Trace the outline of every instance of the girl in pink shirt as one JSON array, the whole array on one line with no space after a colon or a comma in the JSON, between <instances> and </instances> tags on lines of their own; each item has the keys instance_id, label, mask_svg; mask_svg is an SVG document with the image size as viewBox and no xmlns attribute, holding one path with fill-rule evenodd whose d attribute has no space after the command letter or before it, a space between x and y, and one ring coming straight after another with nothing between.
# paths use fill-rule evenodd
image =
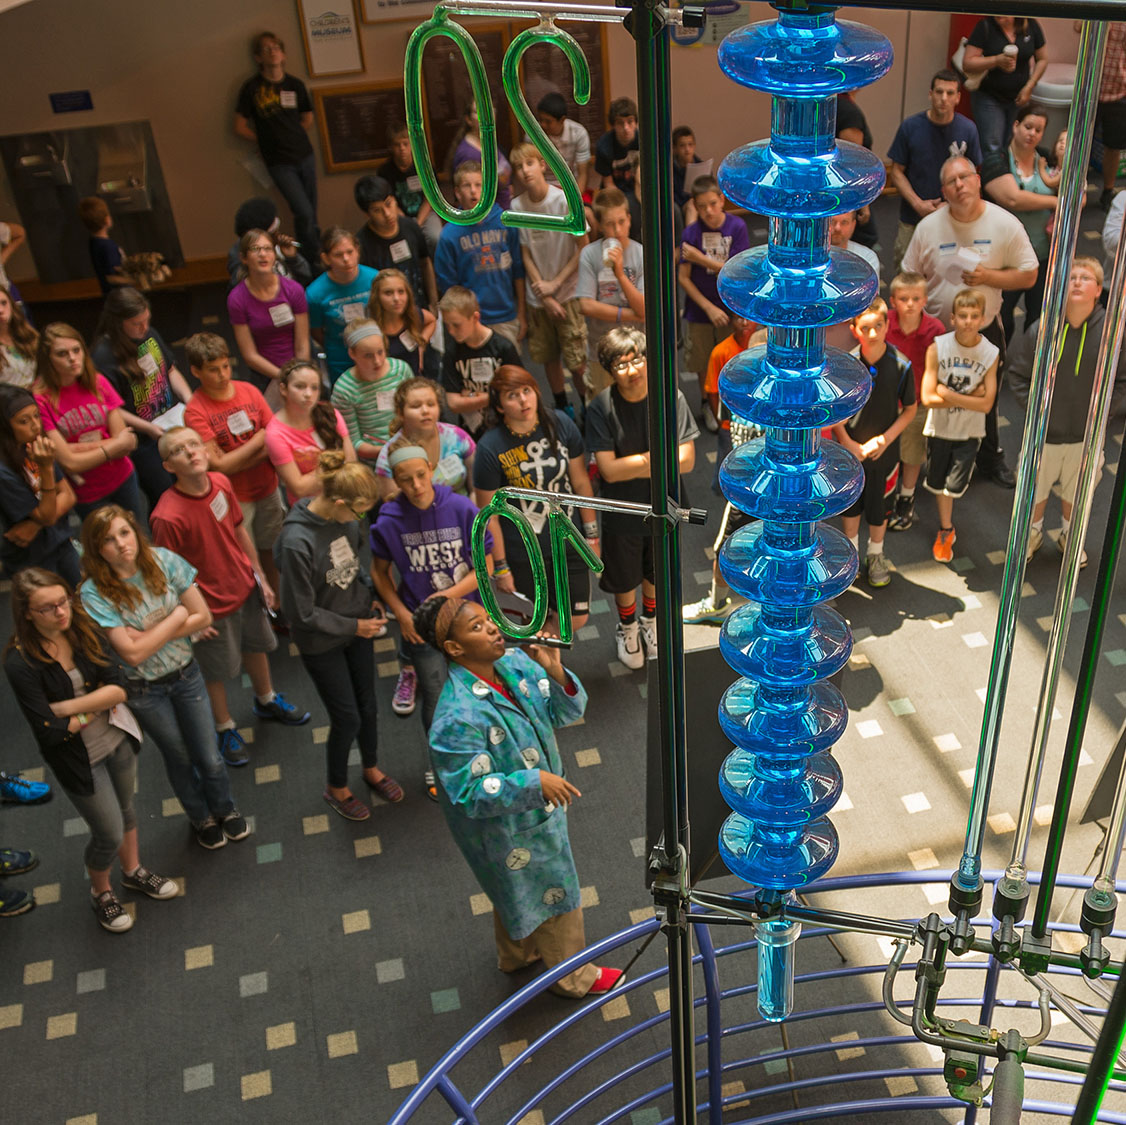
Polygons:
<instances>
[{"instance_id":1,"label":"girl in pink shirt","mask_svg":"<svg viewBox=\"0 0 1126 1125\"><path fill-rule=\"evenodd\" d=\"M323 387L320 371L306 360L295 358L282 367L278 380L282 406L266 427L266 449L291 503L300 498L320 494L316 474L317 461L321 451L328 449L343 450L346 461L356 461L356 454L343 418L328 401L321 401Z\"/></svg>"},{"instance_id":2,"label":"girl in pink shirt","mask_svg":"<svg viewBox=\"0 0 1126 1125\"><path fill-rule=\"evenodd\" d=\"M84 518L91 510L109 503L121 505L143 520L138 481L129 455L136 446L136 434L128 427L122 413L123 401L106 378L96 371L82 335L69 326L58 322L47 325L40 338L37 358L39 378L34 388L45 432L54 449L56 460L74 481L77 513Z\"/></svg>"}]
</instances>

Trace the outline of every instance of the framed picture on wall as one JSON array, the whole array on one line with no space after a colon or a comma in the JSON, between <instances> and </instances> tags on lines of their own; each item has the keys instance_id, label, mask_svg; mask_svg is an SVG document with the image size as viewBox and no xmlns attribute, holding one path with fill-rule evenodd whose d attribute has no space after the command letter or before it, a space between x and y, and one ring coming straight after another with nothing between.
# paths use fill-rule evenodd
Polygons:
<instances>
[{"instance_id":1,"label":"framed picture on wall","mask_svg":"<svg viewBox=\"0 0 1126 1125\"><path fill-rule=\"evenodd\" d=\"M359 0L362 21L368 24L396 20L411 20L420 24L431 15L435 0Z\"/></svg>"},{"instance_id":2,"label":"framed picture on wall","mask_svg":"<svg viewBox=\"0 0 1126 1125\"><path fill-rule=\"evenodd\" d=\"M363 73L365 67L356 11L352 0L297 0L297 5L309 76L318 77Z\"/></svg>"},{"instance_id":3,"label":"framed picture on wall","mask_svg":"<svg viewBox=\"0 0 1126 1125\"><path fill-rule=\"evenodd\" d=\"M395 124L405 120L405 104L403 83L398 81L312 89L314 108L321 140L321 149L326 172L349 172L375 168L390 157L390 131Z\"/></svg>"}]
</instances>

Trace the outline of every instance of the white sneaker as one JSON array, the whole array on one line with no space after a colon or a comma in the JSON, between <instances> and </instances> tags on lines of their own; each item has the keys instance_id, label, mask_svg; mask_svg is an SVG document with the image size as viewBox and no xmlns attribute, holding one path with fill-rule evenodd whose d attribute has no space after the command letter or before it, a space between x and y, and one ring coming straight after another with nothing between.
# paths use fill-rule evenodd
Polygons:
<instances>
[{"instance_id":1,"label":"white sneaker","mask_svg":"<svg viewBox=\"0 0 1126 1125\"><path fill-rule=\"evenodd\" d=\"M701 419L706 429L710 432L714 433L718 432L719 426L716 416L709 402L705 400L701 413Z\"/></svg>"},{"instance_id":2,"label":"white sneaker","mask_svg":"<svg viewBox=\"0 0 1126 1125\"><path fill-rule=\"evenodd\" d=\"M616 642L617 658L623 665L632 670L637 670L643 667L645 663L645 656L642 650L639 625L636 619L628 625L619 622L616 628Z\"/></svg>"},{"instance_id":3,"label":"white sneaker","mask_svg":"<svg viewBox=\"0 0 1126 1125\"><path fill-rule=\"evenodd\" d=\"M1031 559L1035 552L1039 550L1043 542L1043 533L1042 529L1032 525L1029 535L1026 558Z\"/></svg>"},{"instance_id":4,"label":"white sneaker","mask_svg":"<svg viewBox=\"0 0 1126 1125\"><path fill-rule=\"evenodd\" d=\"M1067 534L1061 529L1058 534L1057 544L1061 553L1065 553L1067 546ZM1088 564L1088 558L1085 549L1081 548L1079 560L1079 569L1085 568Z\"/></svg>"},{"instance_id":5,"label":"white sneaker","mask_svg":"<svg viewBox=\"0 0 1126 1125\"><path fill-rule=\"evenodd\" d=\"M713 595L709 593L697 602L682 606L682 619L685 624L721 623L732 610L732 601L730 596L726 596L718 605Z\"/></svg>"},{"instance_id":6,"label":"white sneaker","mask_svg":"<svg viewBox=\"0 0 1126 1125\"><path fill-rule=\"evenodd\" d=\"M642 642L647 658L651 660L657 659L658 645L657 638L656 621L655 617L647 617L643 615L639 617L639 628Z\"/></svg>"}]
</instances>

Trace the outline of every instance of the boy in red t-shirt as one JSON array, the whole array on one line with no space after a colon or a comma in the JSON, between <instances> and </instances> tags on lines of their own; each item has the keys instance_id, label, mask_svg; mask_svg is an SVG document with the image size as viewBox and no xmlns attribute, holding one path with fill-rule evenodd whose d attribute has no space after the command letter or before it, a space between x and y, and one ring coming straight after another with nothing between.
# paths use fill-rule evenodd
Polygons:
<instances>
[{"instance_id":1,"label":"boy in red t-shirt","mask_svg":"<svg viewBox=\"0 0 1126 1125\"><path fill-rule=\"evenodd\" d=\"M278 589L278 573L271 553L286 514L275 471L267 455L264 430L274 415L260 391L251 383L233 380L227 342L215 333L201 332L188 338L185 349L192 373L201 385L186 405L184 423L197 432L204 443L210 470L226 475L240 504L246 526L260 558L262 571L272 589Z\"/></svg>"},{"instance_id":2,"label":"boy in red t-shirt","mask_svg":"<svg viewBox=\"0 0 1126 1125\"><path fill-rule=\"evenodd\" d=\"M927 289L926 279L920 274L902 271L892 281L889 288L890 302L886 340L910 361L915 381L915 401L920 403L920 392L928 347L947 330L939 319L925 312ZM914 495L921 469L926 460L926 446L923 430L928 411L920 409L899 436L901 469L898 494L893 511L887 522L887 530L902 531L909 529L914 521Z\"/></svg>"},{"instance_id":3,"label":"boy in red t-shirt","mask_svg":"<svg viewBox=\"0 0 1126 1125\"><path fill-rule=\"evenodd\" d=\"M229 766L245 766L250 759L229 709L225 683L245 668L255 693L253 710L256 717L299 726L311 718L273 690L268 654L278 646L263 605L277 606L276 593L262 574L257 551L245 526L242 511L230 481L221 473L208 472L208 455L201 437L189 427L172 427L162 435L157 444L164 468L175 477L175 485L164 493L149 517L155 543L179 554L196 568L198 585L212 613L214 623L200 634L194 647L212 707L220 751Z\"/></svg>"}]
</instances>

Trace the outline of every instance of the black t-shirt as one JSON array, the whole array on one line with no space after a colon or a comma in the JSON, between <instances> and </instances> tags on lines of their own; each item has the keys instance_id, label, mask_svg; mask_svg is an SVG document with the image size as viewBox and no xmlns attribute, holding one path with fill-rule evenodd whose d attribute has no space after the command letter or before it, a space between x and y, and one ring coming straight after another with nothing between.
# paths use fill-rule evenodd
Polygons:
<instances>
[{"instance_id":1,"label":"black t-shirt","mask_svg":"<svg viewBox=\"0 0 1126 1125\"><path fill-rule=\"evenodd\" d=\"M598 140L595 149L595 171L600 176L612 176L614 184L628 196L632 193L636 172L629 162L629 153L639 150L639 134L635 134L630 146L622 147L617 139L615 132L611 129Z\"/></svg>"},{"instance_id":2,"label":"black t-shirt","mask_svg":"<svg viewBox=\"0 0 1126 1125\"><path fill-rule=\"evenodd\" d=\"M1013 72L1007 73L998 67L986 71L979 89L1001 100L1012 102L1029 79L1034 52L1045 45L1045 37L1037 21L1029 18L1023 31L1016 29L1014 42L1018 48L1017 65ZM991 16L978 21L967 40L967 44L981 48L985 57L1001 54L1010 41Z\"/></svg>"},{"instance_id":3,"label":"black t-shirt","mask_svg":"<svg viewBox=\"0 0 1126 1125\"><path fill-rule=\"evenodd\" d=\"M360 263L378 270L397 268L405 274L414 293L416 305L420 308L430 308L423 277L422 261L431 256L421 229L413 219L400 217L398 230L393 238L384 238L375 232L366 223L355 233L360 246Z\"/></svg>"},{"instance_id":4,"label":"black t-shirt","mask_svg":"<svg viewBox=\"0 0 1126 1125\"><path fill-rule=\"evenodd\" d=\"M376 174L387 181L392 187L401 210L410 218L416 218L425 199L421 184L413 160L406 170L399 169L394 160L390 159L377 169Z\"/></svg>"},{"instance_id":5,"label":"black t-shirt","mask_svg":"<svg viewBox=\"0 0 1126 1125\"><path fill-rule=\"evenodd\" d=\"M862 110L852 98L844 94L837 94L837 115L836 134L838 138L845 129L859 129L862 134L862 143L865 148L872 150L873 138Z\"/></svg>"},{"instance_id":6,"label":"black t-shirt","mask_svg":"<svg viewBox=\"0 0 1126 1125\"><path fill-rule=\"evenodd\" d=\"M490 492L506 486L553 492L570 492L569 461L574 458L583 456L585 449L581 435L574 421L564 412L556 410L552 413L556 429L556 444L549 443L540 424L528 434L514 435L502 424L489 429L479 440L474 460L473 486ZM539 501L519 500L516 505L528 518L537 535L547 534L547 505Z\"/></svg>"},{"instance_id":7,"label":"black t-shirt","mask_svg":"<svg viewBox=\"0 0 1126 1125\"><path fill-rule=\"evenodd\" d=\"M868 365L873 381L870 397L858 413L846 423L846 430L855 441L862 444L883 433L894 423L903 408L916 402L914 381L910 361L893 346L888 345L882 357L873 365ZM890 456L894 445L896 459L898 459L898 438L881 456ZM855 351L861 362L865 362L859 351Z\"/></svg>"},{"instance_id":8,"label":"black t-shirt","mask_svg":"<svg viewBox=\"0 0 1126 1125\"><path fill-rule=\"evenodd\" d=\"M91 259L99 285L103 294L108 294L115 286L111 285L107 279L108 275L116 272L122 263L123 257L120 247L111 239L92 235L89 240L89 249Z\"/></svg>"},{"instance_id":9,"label":"black t-shirt","mask_svg":"<svg viewBox=\"0 0 1126 1125\"><path fill-rule=\"evenodd\" d=\"M111 384L123 399L125 410L150 423L175 406L178 401L169 378L169 373L176 362L172 350L155 329L151 329L137 345L137 352L141 378L132 378L121 369L115 357L108 336L98 339L91 350L91 355L97 369ZM139 445L154 444L154 439L145 435L138 435Z\"/></svg>"},{"instance_id":10,"label":"black t-shirt","mask_svg":"<svg viewBox=\"0 0 1126 1125\"><path fill-rule=\"evenodd\" d=\"M420 348L407 329L396 336L384 336L388 357L399 359L406 363L415 376L423 376L439 382L441 372L441 354L433 347L427 347L420 358Z\"/></svg>"},{"instance_id":11,"label":"black t-shirt","mask_svg":"<svg viewBox=\"0 0 1126 1125\"><path fill-rule=\"evenodd\" d=\"M235 112L251 122L255 130L260 153L266 165L290 165L299 163L312 153L312 147L308 136L300 121L301 115L312 112L312 104L306 87L299 79L287 74L279 83L270 82L260 75L255 75L240 88Z\"/></svg>"},{"instance_id":12,"label":"black t-shirt","mask_svg":"<svg viewBox=\"0 0 1126 1125\"><path fill-rule=\"evenodd\" d=\"M586 436L590 452L613 452L618 458L649 451L647 397L636 403L627 401L614 384L601 392L589 403L586 419ZM648 504L650 500L650 483L648 475L638 478L614 482L602 480L601 493L604 498ZM603 534L642 534L645 526L637 517L604 511L602 519ZM683 393L677 392L677 443L694 440L699 432Z\"/></svg>"},{"instance_id":13,"label":"black t-shirt","mask_svg":"<svg viewBox=\"0 0 1126 1125\"><path fill-rule=\"evenodd\" d=\"M506 364L521 366L520 356L515 346L505 337L494 331L485 343L476 348L455 341L447 337L442 369L441 383L446 390L465 395L473 395L486 392L497 369ZM465 427L475 439L481 434L484 424L484 413L473 411L462 416Z\"/></svg>"}]
</instances>

